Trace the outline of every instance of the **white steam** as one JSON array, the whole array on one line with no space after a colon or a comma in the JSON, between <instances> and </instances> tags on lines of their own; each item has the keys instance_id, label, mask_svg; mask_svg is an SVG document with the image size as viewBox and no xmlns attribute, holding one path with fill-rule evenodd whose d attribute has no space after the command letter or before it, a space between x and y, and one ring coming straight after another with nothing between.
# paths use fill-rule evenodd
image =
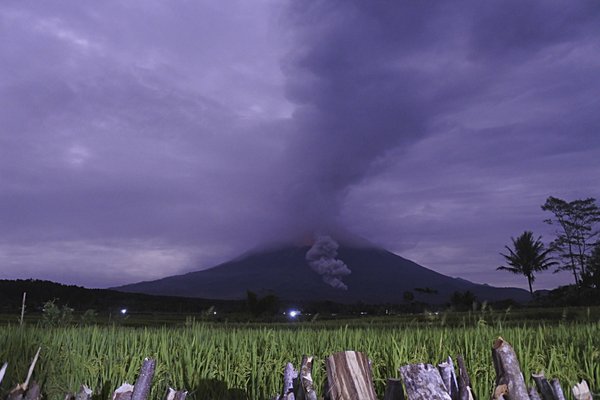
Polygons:
<instances>
[{"instance_id":1,"label":"white steam","mask_svg":"<svg viewBox=\"0 0 600 400\"><path fill-rule=\"evenodd\" d=\"M348 275L352 272L342 260L336 259L337 255L338 243L329 236L325 235L316 237L316 241L306 254L306 259L310 267L322 277L323 281L334 288L346 290L348 289L347 285L342 282L341 277Z\"/></svg>"}]
</instances>

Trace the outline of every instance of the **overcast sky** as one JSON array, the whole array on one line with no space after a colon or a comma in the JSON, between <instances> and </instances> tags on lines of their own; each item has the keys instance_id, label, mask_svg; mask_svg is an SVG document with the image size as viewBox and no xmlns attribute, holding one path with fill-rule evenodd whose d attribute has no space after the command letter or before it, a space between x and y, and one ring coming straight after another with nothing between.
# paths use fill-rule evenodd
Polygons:
<instances>
[{"instance_id":1,"label":"overcast sky","mask_svg":"<svg viewBox=\"0 0 600 400\"><path fill-rule=\"evenodd\" d=\"M361 1L343 0L119 1L85 2L75 0L59 2L21 1L0 3L0 278L39 278L93 287L107 287L210 267L262 244L302 238L316 231L346 230L438 272L479 282L526 287L526 278L497 271L504 245L527 228L548 242L554 237L540 206L549 195L570 200L600 195L600 5L597 1ZM534 288L570 283L570 275L540 274Z\"/></svg>"}]
</instances>

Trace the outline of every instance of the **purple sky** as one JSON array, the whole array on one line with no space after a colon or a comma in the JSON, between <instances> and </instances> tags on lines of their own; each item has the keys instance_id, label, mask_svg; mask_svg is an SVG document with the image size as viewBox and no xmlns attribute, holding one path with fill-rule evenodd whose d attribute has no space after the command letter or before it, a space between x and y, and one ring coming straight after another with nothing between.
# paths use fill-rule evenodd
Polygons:
<instances>
[{"instance_id":1,"label":"purple sky","mask_svg":"<svg viewBox=\"0 0 600 400\"><path fill-rule=\"evenodd\" d=\"M600 195L600 2L592 1L400 2L335 0L319 1L107 1L90 3L72 0L63 2L18 1L0 3L0 278L39 278L100 288L210 267L263 243L299 237L313 231L339 226L436 271L478 282L526 287L525 278L494 270L502 261L499 251L527 228L548 242L553 237L540 206L551 195L569 200ZM534 288L570 283L570 275L540 274Z\"/></svg>"}]
</instances>

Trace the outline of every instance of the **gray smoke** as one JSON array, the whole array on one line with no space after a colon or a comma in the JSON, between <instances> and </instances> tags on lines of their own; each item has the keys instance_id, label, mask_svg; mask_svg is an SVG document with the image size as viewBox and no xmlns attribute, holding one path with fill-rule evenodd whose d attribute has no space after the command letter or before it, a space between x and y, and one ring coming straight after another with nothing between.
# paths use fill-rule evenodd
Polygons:
<instances>
[{"instance_id":1,"label":"gray smoke","mask_svg":"<svg viewBox=\"0 0 600 400\"><path fill-rule=\"evenodd\" d=\"M306 259L310 267L321 276L323 281L334 288L346 290L348 289L347 285L340 278L351 273L351 271L345 263L341 260L337 259L337 250L339 246L337 242L327 235L318 235L314 244L309 250L306 255Z\"/></svg>"}]
</instances>

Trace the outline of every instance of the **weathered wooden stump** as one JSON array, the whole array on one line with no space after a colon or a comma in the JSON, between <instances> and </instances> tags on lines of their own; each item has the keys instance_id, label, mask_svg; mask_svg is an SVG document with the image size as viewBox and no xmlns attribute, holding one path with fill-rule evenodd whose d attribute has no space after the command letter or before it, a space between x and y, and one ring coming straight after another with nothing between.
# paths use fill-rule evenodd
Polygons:
<instances>
[{"instance_id":1,"label":"weathered wooden stump","mask_svg":"<svg viewBox=\"0 0 600 400\"><path fill-rule=\"evenodd\" d=\"M555 393L553 388L547 380L543 372L536 374L532 374L532 377L542 400L557 400Z\"/></svg>"},{"instance_id":2,"label":"weathered wooden stump","mask_svg":"<svg viewBox=\"0 0 600 400\"><path fill-rule=\"evenodd\" d=\"M516 354L510 344L500 337L494 343L492 351L492 357L494 366L496 373L496 388L493 399L498 399L500 395L508 397L512 400L529 400L529 394L525 382Z\"/></svg>"},{"instance_id":3,"label":"weathered wooden stump","mask_svg":"<svg viewBox=\"0 0 600 400\"><path fill-rule=\"evenodd\" d=\"M572 388L572 392L576 400L592 400L592 395L588 385L586 381L582 380L581 382L577 384Z\"/></svg>"},{"instance_id":4,"label":"weathered wooden stump","mask_svg":"<svg viewBox=\"0 0 600 400\"><path fill-rule=\"evenodd\" d=\"M150 391L154 374L156 363L154 359L145 358L134 386L131 398L133 400L145 400L148 398Z\"/></svg>"},{"instance_id":5,"label":"weathered wooden stump","mask_svg":"<svg viewBox=\"0 0 600 400\"><path fill-rule=\"evenodd\" d=\"M377 400L375 392L371 373L367 356L363 353L352 351L347 351L334 354L327 358L326 362L328 389L326 396L334 400Z\"/></svg>"},{"instance_id":6,"label":"weathered wooden stump","mask_svg":"<svg viewBox=\"0 0 600 400\"><path fill-rule=\"evenodd\" d=\"M128 384L130 383L125 382L113 392L112 400L131 400L132 394L134 389L134 385Z\"/></svg>"},{"instance_id":7,"label":"weathered wooden stump","mask_svg":"<svg viewBox=\"0 0 600 400\"><path fill-rule=\"evenodd\" d=\"M314 388L312 377L312 371L313 357L304 355L302 361L300 370L298 378L297 377L298 387L295 395L295 399L300 400L317 400L317 396L316 392Z\"/></svg>"},{"instance_id":8,"label":"weathered wooden stump","mask_svg":"<svg viewBox=\"0 0 600 400\"><path fill-rule=\"evenodd\" d=\"M426 399L435 400L452 400L449 394L446 390L444 383L437 368L430 364L413 364L400 367L401 375L405 385L408 400L422 400Z\"/></svg>"},{"instance_id":9,"label":"weathered wooden stump","mask_svg":"<svg viewBox=\"0 0 600 400\"><path fill-rule=\"evenodd\" d=\"M557 400L566 400L564 393L559 380L555 378L550 381L552 387L553 387L555 395Z\"/></svg>"},{"instance_id":10,"label":"weathered wooden stump","mask_svg":"<svg viewBox=\"0 0 600 400\"><path fill-rule=\"evenodd\" d=\"M448 357L446 361L442 363L438 364L438 368L440 375L448 393L452 400L459 400L459 389L456 372L454 366L452 358Z\"/></svg>"}]
</instances>

